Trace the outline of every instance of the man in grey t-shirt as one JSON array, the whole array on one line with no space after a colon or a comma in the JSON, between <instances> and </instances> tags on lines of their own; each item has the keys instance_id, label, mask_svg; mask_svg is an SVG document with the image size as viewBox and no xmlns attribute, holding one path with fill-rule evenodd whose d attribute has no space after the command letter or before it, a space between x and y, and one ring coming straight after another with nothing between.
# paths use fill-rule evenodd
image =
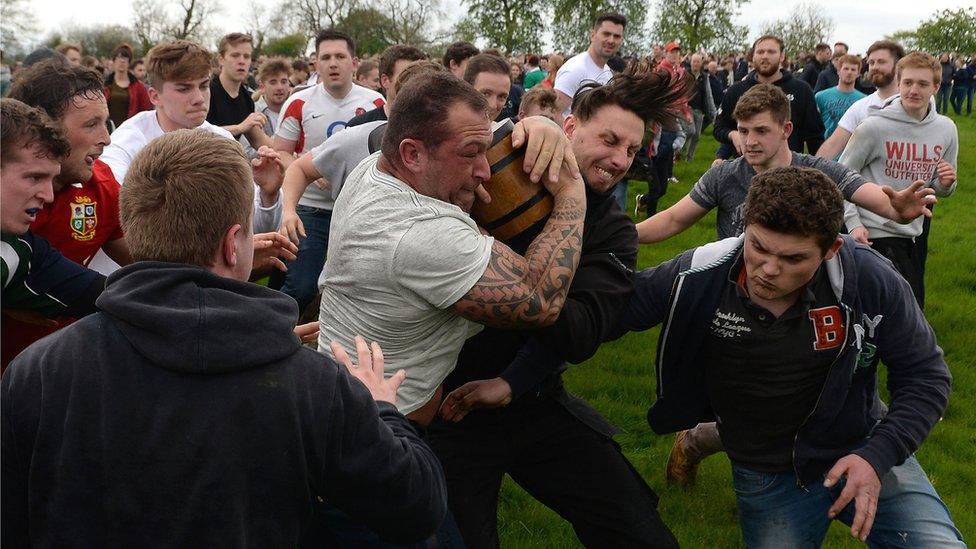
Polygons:
<instances>
[{"instance_id":1,"label":"man in grey t-shirt","mask_svg":"<svg viewBox=\"0 0 976 549\"><path fill-rule=\"evenodd\" d=\"M835 181L846 199L880 215L901 223L910 222L921 215L930 215L924 205L930 201L931 190L920 190L920 186L914 185L899 192L867 181L856 172L836 162L791 151L787 141L792 130L789 100L781 89L768 84L758 84L742 95L732 116L737 120L738 132L743 138L744 155L738 159L720 164L708 170L695 185L691 192L674 205L637 225L639 242L647 243L663 241L685 230L707 214L712 208L719 207L717 226L718 239L737 236L742 232L741 209L752 179L757 174L776 167L797 166L818 169Z\"/></svg>"},{"instance_id":2,"label":"man in grey t-shirt","mask_svg":"<svg viewBox=\"0 0 976 549\"><path fill-rule=\"evenodd\" d=\"M485 325L513 328L543 327L556 321L580 257L585 194L581 177L565 167L559 175L562 153L543 182L554 198L554 210L547 223L524 258L490 236L483 234L468 214L479 186L491 176L486 156L492 137L485 98L470 85L445 72L414 76L401 90L391 111L380 151L365 159L350 173L337 199L323 278L319 349L326 350L333 339L348 348L356 334L381 344L388 374L407 370L395 405L410 419L427 424L437 411L441 382L453 368L464 340ZM557 126L547 122L556 138L542 145L546 156L557 150L572 155L568 141ZM546 128L533 131L546 136Z\"/></svg>"}]
</instances>

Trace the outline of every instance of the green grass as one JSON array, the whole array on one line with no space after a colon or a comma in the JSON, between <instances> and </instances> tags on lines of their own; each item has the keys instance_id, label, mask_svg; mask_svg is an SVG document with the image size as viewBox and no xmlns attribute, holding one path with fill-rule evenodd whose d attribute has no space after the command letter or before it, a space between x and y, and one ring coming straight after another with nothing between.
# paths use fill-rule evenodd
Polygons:
<instances>
[{"instance_id":1,"label":"green grass","mask_svg":"<svg viewBox=\"0 0 976 549\"><path fill-rule=\"evenodd\" d=\"M937 425L916 455L953 515L957 526L970 544L976 535L976 508L970 506L976 479L976 371L976 169L976 118L954 117L960 133L959 182L957 193L939 203L932 227L926 279L927 317L934 328L954 378L953 391L944 420ZM658 329L630 335L603 346L593 359L568 371L565 379L570 390L590 403L623 431L615 438L645 479L660 494L660 513L684 547L742 547L728 460L723 454L707 459L702 466L697 487L688 491L665 486L663 470L674 437L653 435L645 421L645 414L654 399L655 378L653 364ZM506 478L500 497L499 528L503 547L574 547L580 545L569 524ZM638 268L647 268L670 258L684 250L715 239L715 217L713 212L690 230L666 242L641 247ZM684 196L708 166L718 145L711 137L703 137L695 162L675 166L680 183L671 186L661 202L662 210ZM825 547L864 547L850 538L847 527L835 521L828 534ZM644 182L630 183L630 206L632 210L635 194L647 191Z\"/></svg>"}]
</instances>

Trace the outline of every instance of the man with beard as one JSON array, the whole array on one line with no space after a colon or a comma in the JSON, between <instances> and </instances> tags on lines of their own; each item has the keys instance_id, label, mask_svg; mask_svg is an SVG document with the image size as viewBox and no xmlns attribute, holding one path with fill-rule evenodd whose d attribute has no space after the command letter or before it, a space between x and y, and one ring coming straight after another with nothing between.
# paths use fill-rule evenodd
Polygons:
<instances>
[{"instance_id":1,"label":"man with beard","mask_svg":"<svg viewBox=\"0 0 976 549\"><path fill-rule=\"evenodd\" d=\"M842 156L842 163L866 176L900 190L921 179L940 196L949 196L956 188L956 169L959 141L957 129L950 119L937 113L932 99L940 84L941 71L937 60L929 54L913 52L900 60L896 67L899 94L857 127ZM924 308L924 288L925 248L920 248L919 242L923 229L922 219L907 225L897 224L884 217L848 205L845 222L852 235L860 242L871 245L877 251L888 258L909 283L920 307Z\"/></svg>"},{"instance_id":2,"label":"man with beard","mask_svg":"<svg viewBox=\"0 0 976 549\"><path fill-rule=\"evenodd\" d=\"M780 70L784 57L784 44L781 38L771 35L765 35L756 40L753 45L753 63L756 69L744 79L730 86L723 98L721 106L717 113L713 135L721 143L730 144L739 156L744 152L742 138L735 128L735 123L732 114L739 99L747 90L759 83L770 83L782 89L790 101L790 110L793 129L789 139L790 150L803 153L804 143L809 154L815 154L823 142L824 127L816 106L813 92L806 83L793 77L791 72Z\"/></svg>"},{"instance_id":3,"label":"man with beard","mask_svg":"<svg viewBox=\"0 0 976 549\"><path fill-rule=\"evenodd\" d=\"M590 45L587 50L567 60L555 75L554 88L557 93L557 106L564 117L569 115L572 100L577 90L587 81L594 81L604 85L612 77L612 71L606 62L620 49L627 21L624 16L616 13L604 13L597 18L590 33Z\"/></svg>"},{"instance_id":4,"label":"man with beard","mask_svg":"<svg viewBox=\"0 0 976 549\"><path fill-rule=\"evenodd\" d=\"M834 159L843 151L855 129L868 115L871 110L881 107L887 99L899 92L895 76L896 65L905 54L904 49L897 43L885 39L874 43L868 48L867 59L869 69L868 77L877 88L876 92L855 102L838 122L836 129L816 153L820 157Z\"/></svg>"},{"instance_id":5,"label":"man with beard","mask_svg":"<svg viewBox=\"0 0 976 549\"><path fill-rule=\"evenodd\" d=\"M552 326L534 331L488 328L465 342L455 371L444 382L449 393L428 433L448 478L449 504L468 547L498 547L497 508L500 485L505 474L572 524L578 538L586 546L631 547L674 547L677 543L657 513L657 497L623 455L611 436L618 431L591 407L565 390L561 376L565 362L581 363L593 355L612 330L631 293L637 248L632 220L616 206L612 190L626 174L650 124L674 117L686 96L686 84L676 82L668 72L653 71L642 77L621 73L602 86L589 82L576 94L571 115L563 122L586 183L587 212L584 223L580 263L561 314ZM524 250L538 231L531 229L509 241L515 250Z\"/></svg>"}]
</instances>

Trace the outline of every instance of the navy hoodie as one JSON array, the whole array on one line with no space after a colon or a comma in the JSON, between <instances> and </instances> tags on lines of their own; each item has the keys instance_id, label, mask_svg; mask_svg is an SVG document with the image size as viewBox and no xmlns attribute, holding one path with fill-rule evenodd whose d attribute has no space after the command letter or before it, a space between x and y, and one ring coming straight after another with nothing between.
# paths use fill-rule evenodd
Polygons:
<instances>
[{"instance_id":1,"label":"navy hoodie","mask_svg":"<svg viewBox=\"0 0 976 549\"><path fill-rule=\"evenodd\" d=\"M272 547L295 546L308 527L317 497L362 521L371 529L393 541L418 540L430 535L447 512L442 469L430 449L391 404L375 403L364 386L332 361L302 345L292 331L298 310L293 299L263 287L222 277L196 266L141 261L113 273L97 303L101 310L34 344L15 359L2 378L2 545L129 547L166 546Z\"/></svg>"},{"instance_id":2,"label":"navy hoodie","mask_svg":"<svg viewBox=\"0 0 976 549\"><path fill-rule=\"evenodd\" d=\"M801 484L818 481L837 460L853 452L871 464L880 478L915 452L946 409L951 379L943 354L908 285L882 255L846 236L837 256L825 262L826 274L845 316L845 340L829 370L818 401L798 430L793 447L793 467ZM647 415L650 427L659 434L690 428L699 422L716 421L706 393L704 368L701 358L702 342L743 241L741 236L716 242L688 251L672 260L636 274L635 293L622 320L623 330L640 331L663 323L657 349L657 400ZM887 414L882 414L876 386L879 360L884 361L891 400Z\"/></svg>"}]
</instances>

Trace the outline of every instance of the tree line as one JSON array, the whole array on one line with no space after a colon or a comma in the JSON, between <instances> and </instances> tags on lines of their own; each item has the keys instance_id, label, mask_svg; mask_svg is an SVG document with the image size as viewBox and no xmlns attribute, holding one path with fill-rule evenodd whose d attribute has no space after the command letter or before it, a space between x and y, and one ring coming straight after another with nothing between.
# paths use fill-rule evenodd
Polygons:
<instances>
[{"instance_id":1,"label":"tree line","mask_svg":"<svg viewBox=\"0 0 976 549\"><path fill-rule=\"evenodd\" d=\"M466 40L510 53L554 51L573 53L586 49L590 24L600 12L615 11L626 15L629 21L622 53L645 53L650 42L661 43L677 40L685 51L735 52L749 47L749 27L740 21L740 10L749 0L582 0L461 0L462 18L447 12L441 0L280 0L270 7L255 0L241 2L246 30L254 37L255 53L295 57L307 52L310 38L321 28L339 27L353 36L362 55L374 55L394 43L412 44L436 53L454 40ZM45 38L48 46L64 41L78 42L91 55L106 57L121 41L131 43L140 55L159 42L170 39L192 39L213 46L221 33L214 22L229 15L217 0L134 0L130 25L69 25ZM976 52L976 7L937 11L915 28L896 32L888 37L899 41L910 50ZM812 51L816 44L830 39L836 24L817 3L806 2L796 5L786 17L762 22L759 33L782 36L790 56ZM0 18L2 47L7 53L24 51L37 29L28 0L3 0ZM458 20L452 27L443 25L447 20Z\"/></svg>"}]
</instances>

